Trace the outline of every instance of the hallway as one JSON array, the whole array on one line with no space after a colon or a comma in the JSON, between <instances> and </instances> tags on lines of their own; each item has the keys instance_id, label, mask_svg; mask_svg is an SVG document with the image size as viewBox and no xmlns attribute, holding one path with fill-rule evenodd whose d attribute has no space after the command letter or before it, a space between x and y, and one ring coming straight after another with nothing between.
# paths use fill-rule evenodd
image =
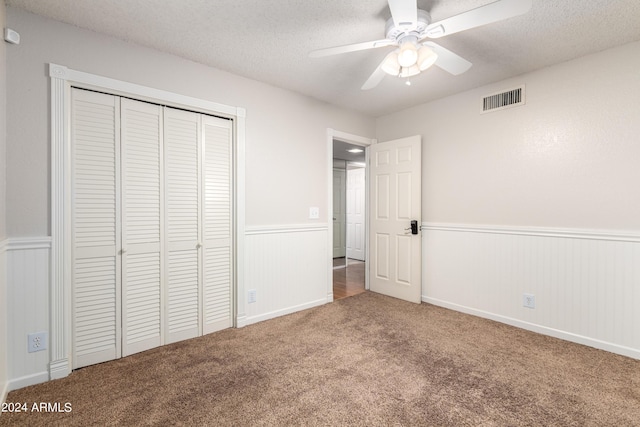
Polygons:
<instances>
[{"instance_id":1,"label":"hallway","mask_svg":"<svg viewBox=\"0 0 640 427\"><path fill-rule=\"evenodd\" d=\"M365 262L349 259L348 267L336 268L333 271L333 289L334 301L343 298L357 295L365 291ZM341 259L341 263L344 264L344 259ZM334 259L334 264L337 262Z\"/></svg>"}]
</instances>

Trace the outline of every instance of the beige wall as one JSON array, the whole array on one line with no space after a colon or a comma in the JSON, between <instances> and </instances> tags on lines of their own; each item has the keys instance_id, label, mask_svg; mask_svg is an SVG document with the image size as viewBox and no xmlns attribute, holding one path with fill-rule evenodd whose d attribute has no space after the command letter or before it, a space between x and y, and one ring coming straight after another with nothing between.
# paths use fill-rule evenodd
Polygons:
<instances>
[{"instance_id":1,"label":"beige wall","mask_svg":"<svg viewBox=\"0 0 640 427\"><path fill-rule=\"evenodd\" d=\"M330 127L345 132L372 137L375 130L375 119L348 111L259 82L243 78L173 56L43 18L12 8L7 8L7 22L22 35L20 48L8 51L8 102L11 107L7 116L8 145L7 150L7 230L9 236L44 236L49 234L49 88L46 63L52 62L74 69L224 104L246 108L246 217L248 225L299 224L308 222L308 207L320 206L320 222L327 222L326 129Z\"/></svg>"},{"instance_id":2,"label":"beige wall","mask_svg":"<svg viewBox=\"0 0 640 427\"><path fill-rule=\"evenodd\" d=\"M638 193L640 148L638 141L640 133L640 41L463 93L377 119L377 136L380 141L421 133L423 141L423 221L432 222L596 229L640 230L640 198ZM512 88L522 83L526 84L526 105L492 113L480 114L480 100L483 95Z\"/></svg>"}]
</instances>

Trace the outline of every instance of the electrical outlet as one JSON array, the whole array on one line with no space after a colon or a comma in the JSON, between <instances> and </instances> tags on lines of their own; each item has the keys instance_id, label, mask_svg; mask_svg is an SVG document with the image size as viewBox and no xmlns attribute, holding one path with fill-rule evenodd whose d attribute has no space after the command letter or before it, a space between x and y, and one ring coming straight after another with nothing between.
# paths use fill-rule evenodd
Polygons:
<instances>
[{"instance_id":1,"label":"electrical outlet","mask_svg":"<svg viewBox=\"0 0 640 427\"><path fill-rule=\"evenodd\" d=\"M535 296L531 294L525 294L527 293L523 294L523 306L529 308L534 309L535 307Z\"/></svg>"},{"instance_id":2,"label":"electrical outlet","mask_svg":"<svg viewBox=\"0 0 640 427\"><path fill-rule=\"evenodd\" d=\"M309 219L319 219L319 208L317 207L310 207L309 210Z\"/></svg>"},{"instance_id":3,"label":"electrical outlet","mask_svg":"<svg viewBox=\"0 0 640 427\"><path fill-rule=\"evenodd\" d=\"M48 336L47 332L40 332L38 333L28 334L28 352L31 353L46 350L48 343Z\"/></svg>"},{"instance_id":4,"label":"electrical outlet","mask_svg":"<svg viewBox=\"0 0 640 427\"><path fill-rule=\"evenodd\" d=\"M248 291L248 303L255 303L257 299L256 290L254 289L252 289Z\"/></svg>"}]
</instances>

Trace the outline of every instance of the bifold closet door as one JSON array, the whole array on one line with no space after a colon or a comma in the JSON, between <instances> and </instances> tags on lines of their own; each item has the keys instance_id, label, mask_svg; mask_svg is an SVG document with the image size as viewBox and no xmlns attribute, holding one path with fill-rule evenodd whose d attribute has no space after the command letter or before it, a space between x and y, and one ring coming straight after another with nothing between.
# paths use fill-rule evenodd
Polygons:
<instances>
[{"instance_id":1,"label":"bifold closet door","mask_svg":"<svg viewBox=\"0 0 640 427\"><path fill-rule=\"evenodd\" d=\"M200 114L164 107L166 220L166 344L201 335L201 287L202 277L200 252L202 247L201 226L200 174L201 118Z\"/></svg>"},{"instance_id":2,"label":"bifold closet door","mask_svg":"<svg viewBox=\"0 0 640 427\"><path fill-rule=\"evenodd\" d=\"M232 297L233 293L232 244L233 215L232 200L232 121L209 116L202 116L204 148L204 243L203 326L205 334L233 326Z\"/></svg>"},{"instance_id":3,"label":"bifold closet door","mask_svg":"<svg viewBox=\"0 0 640 427\"><path fill-rule=\"evenodd\" d=\"M77 368L117 358L121 356L121 342L120 257L117 252L120 248L120 182L119 162L120 158L120 99L113 96L72 88L71 101L71 232L73 265L71 274L73 291L72 314L73 368Z\"/></svg>"},{"instance_id":4,"label":"bifold closet door","mask_svg":"<svg viewBox=\"0 0 640 427\"><path fill-rule=\"evenodd\" d=\"M123 98L121 102L121 165L122 246L122 356L128 355L156 347L162 344L162 311L163 305L162 278L163 196L163 172L162 162L163 146L162 142L163 124L162 106Z\"/></svg>"},{"instance_id":5,"label":"bifold closet door","mask_svg":"<svg viewBox=\"0 0 640 427\"><path fill-rule=\"evenodd\" d=\"M198 336L233 326L233 219L232 143L233 121L81 89L72 89L71 123L71 197L73 328L73 368L77 368L114 359L166 344Z\"/></svg>"}]
</instances>

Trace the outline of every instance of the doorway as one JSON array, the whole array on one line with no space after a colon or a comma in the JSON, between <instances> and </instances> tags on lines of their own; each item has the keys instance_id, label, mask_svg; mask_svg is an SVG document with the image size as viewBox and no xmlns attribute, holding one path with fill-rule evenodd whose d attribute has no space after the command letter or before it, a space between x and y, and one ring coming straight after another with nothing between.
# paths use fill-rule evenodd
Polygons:
<instances>
[{"instance_id":1,"label":"doorway","mask_svg":"<svg viewBox=\"0 0 640 427\"><path fill-rule=\"evenodd\" d=\"M368 222L366 212L367 185L366 181L367 147L374 141L352 135L343 134L334 131L330 141L331 164L331 182L329 199L332 213L330 224L330 264L332 271L330 292L335 300L354 295L364 292L367 287L366 271Z\"/></svg>"}]
</instances>

